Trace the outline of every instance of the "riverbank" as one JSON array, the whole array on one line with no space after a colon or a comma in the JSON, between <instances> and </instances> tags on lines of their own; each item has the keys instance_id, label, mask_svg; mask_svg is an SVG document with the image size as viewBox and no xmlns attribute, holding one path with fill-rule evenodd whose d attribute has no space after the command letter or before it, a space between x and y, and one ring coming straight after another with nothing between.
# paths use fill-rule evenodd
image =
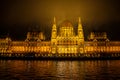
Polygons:
<instances>
[{"instance_id":1,"label":"riverbank","mask_svg":"<svg viewBox=\"0 0 120 80\"><path fill-rule=\"evenodd\" d=\"M12 60L16 59L17 61L17 59L26 60L107 60L120 59L120 53L91 53L87 54L89 53L79 54L81 53L77 54L72 53L74 54L54 54L40 53L42 54L34 53L1 53L0 55L0 59L4 59L9 60L10 58L10 60L14 59Z\"/></svg>"}]
</instances>

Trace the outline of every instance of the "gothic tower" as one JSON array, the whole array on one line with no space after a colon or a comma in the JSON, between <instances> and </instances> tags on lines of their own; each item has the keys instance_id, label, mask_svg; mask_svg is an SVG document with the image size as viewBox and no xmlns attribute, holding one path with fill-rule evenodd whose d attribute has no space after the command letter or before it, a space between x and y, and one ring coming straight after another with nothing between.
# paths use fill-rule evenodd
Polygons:
<instances>
[{"instance_id":1,"label":"gothic tower","mask_svg":"<svg viewBox=\"0 0 120 80\"><path fill-rule=\"evenodd\" d=\"M56 18L54 16L54 19L52 29L52 35L51 39L55 39L57 35L57 31L56 24Z\"/></svg>"},{"instance_id":2,"label":"gothic tower","mask_svg":"<svg viewBox=\"0 0 120 80\"><path fill-rule=\"evenodd\" d=\"M84 48L83 50L84 46L84 35L82 27L82 25L80 17L79 16L78 25L78 40L79 50L77 50L81 53L84 53Z\"/></svg>"},{"instance_id":3,"label":"gothic tower","mask_svg":"<svg viewBox=\"0 0 120 80\"><path fill-rule=\"evenodd\" d=\"M78 25L78 36L80 40L80 42L84 42L84 36L83 32L82 25L80 17L79 16Z\"/></svg>"},{"instance_id":4,"label":"gothic tower","mask_svg":"<svg viewBox=\"0 0 120 80\"><path fill-rule=\"evenodd\" d=\"M52 28L51 41L52 49L52 53L56 53L56 43L57 31L56 22L56 18L54 17L53 25Z\"/></svg>"}]
</instances>

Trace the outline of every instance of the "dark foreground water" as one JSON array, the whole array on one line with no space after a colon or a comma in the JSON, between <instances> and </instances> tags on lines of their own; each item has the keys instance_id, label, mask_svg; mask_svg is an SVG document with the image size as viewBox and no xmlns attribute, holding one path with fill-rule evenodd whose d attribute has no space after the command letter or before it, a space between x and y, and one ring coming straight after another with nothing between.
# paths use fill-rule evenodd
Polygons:
<instances>
[{"instance_id":1,"label":"dark foreground water","mask_svg":"<svg viewBox=\"0 0 120 80\"><path fill-rule=\"evenodd\" d=\"M120 60L99 60L77 61L45 61L35 60L31 61L27 60L0 60L0 80L120 80Z\"/></svg>"}]
</instances>

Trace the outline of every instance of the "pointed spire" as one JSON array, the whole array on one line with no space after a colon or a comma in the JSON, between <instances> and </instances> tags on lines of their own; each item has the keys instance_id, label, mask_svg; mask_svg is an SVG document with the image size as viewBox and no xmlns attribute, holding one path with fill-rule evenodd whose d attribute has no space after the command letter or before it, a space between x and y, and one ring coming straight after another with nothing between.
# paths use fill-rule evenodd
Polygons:
<instances>
[{"instance_id":1,"label":"pointed spire","mask_svg":"<svg viewBox=\"0 0 120 80\"><path fill-rule=\"evenodd\" d=\"M81 18L79 17L78 25L79 24L81 24Z\"/></svg>"},{"instance_id":2,"label":"pointed spire","mask_svg":"<svg viewBox=\"0 0 120 80\"><path fill-rule=\"evenodd\" d=\"M52 29L52 37L50 38L55 39L57 35L57 33L56 22L56 18L54 17Z\"/></svg>"},{"instance_id":3,"label":"pointed spire","mask_svg":"<svg viewBox=\"0 0 120 80\"><path fill-rule=\"evenodd\" d=\"M84 36L82 27L81 18L79 16L78 21L78 37L82 39L84 42Z\"/></svg>"},{"instance_id":4,"label":"pointed spire","mask_svg":"<svg viewBox=\"0 0 120 80\"><path fill-rule=\"evenodd\" d=\"M54 15L54 22L52 23L56 24L56 17Z\"/></svg>"},{"instance_id":5,"label":"pointed spire","mask_svg":"<svg viewBox=\"0 0 120 80\"><path fill-rule=\"evenodd\" d=\"M78 30L81 30L82 28L81 18L79 16L78 18Z\"/></svg>"}]
</instances>

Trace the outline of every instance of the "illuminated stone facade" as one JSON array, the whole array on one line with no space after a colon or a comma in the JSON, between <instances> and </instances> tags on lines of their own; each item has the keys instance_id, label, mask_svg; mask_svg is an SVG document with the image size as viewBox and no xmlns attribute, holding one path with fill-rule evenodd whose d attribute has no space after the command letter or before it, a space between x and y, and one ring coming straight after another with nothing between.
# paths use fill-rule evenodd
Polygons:
<instances>
[{"instance_id":1,"label":"illuminated stone facade","mask_svg":"<svg viewBox=\"0 0 120 80\"><path fill-rule=\"evenodd\" d=\"M84 51L84 38L83 31L80 18L79 17L78 28L78 35L75 35L74 28L70 21L64 21L61 25L59 29L58 29L56 25L56 21L54 17L54 23L52 29L51 45L52 49L52 53L83 53Z\"/></svg>"},{"instance_id":2,"label":"illuminated stone facade","mask_svg":"<svg viewBox=\"0 0 120 80\"><path fill-rule=\"evenodd\" d=\"M88 41L84 41L84 35L82 26L80 17L78 20L78 23L77 34L76 34L73 26L70 21L64 21L58 28L57 23L55 17L54 19L51 34L51 41L45 41L45 37L43 33L41 32L28 32L25 41L13 41L8 37L4 39L0 39L0 55L6 55L10 53L10 55L9 56L13 54L17 55L21 55L21 56L26 53L35 53L35 55L45 55L50 56L56 54L64 55L68 54L71 55L86 54L109 53L120 53L120 41L111 41L107 38L107 34L105 32L101 33L97 33L91 32L89 36L88 37ZM18 53L20 54L15 54Z\"/></svg>"}]
</instances>

